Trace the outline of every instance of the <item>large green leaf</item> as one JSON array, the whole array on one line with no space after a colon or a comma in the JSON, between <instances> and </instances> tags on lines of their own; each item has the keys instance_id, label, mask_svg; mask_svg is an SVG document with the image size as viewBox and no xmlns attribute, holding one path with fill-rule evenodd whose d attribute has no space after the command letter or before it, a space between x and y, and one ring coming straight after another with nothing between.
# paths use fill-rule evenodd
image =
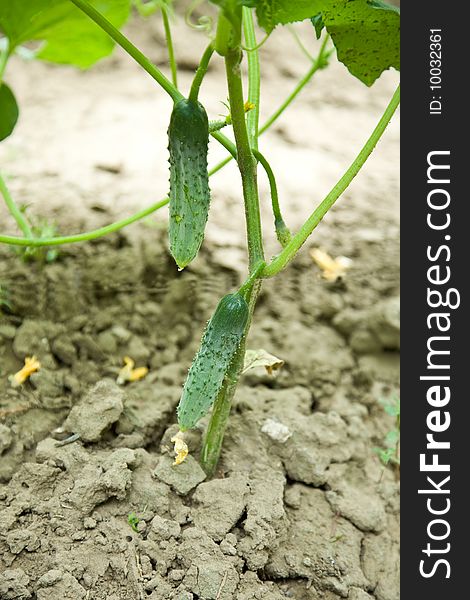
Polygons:
<instances>
[{"instance_id":1,"label":"large green leaf","mask_svg":"<svg viewBox=\"0 0 470 600\"><path fill-rule=\"evenodd\" d=\"M17 122L19 111L15 97L7 84L0 82L0 141L1 141L8 137L12 132Z\"/></svg>"},{"instance_id":2,"label":"large green leaf","mask_svg":"<svg viewBox=\"0 0 470 600\"><path fill-rule=\"evenodd\" d=\"M233 11L239 5L255 7L259 25L269 34L276 26L311 19L318 35L325 26L337 50L338 59L343 62L352 74L370 87L385 69L392 67L400 69L400 10L382 0L210 0L226 12Z\"/></svg>"},{"instance_id":3,"label":"large green leaf","mask_svg":"<svg viewBox=\"0 0 470 600\"><path fill-rule=\"evenodd\" d=\"M331 36L337 50L338 59L347 67L350 72L368 86L372 85L382 72L392 67L400 71L400 14L390 6L380 2L369 3L368 0L318 0L323 6L321 12L325 27Z\"/></svg>"},{"instance_id":4,"label":"large green leaf","mask_svg":"<svg viewBox=\"0 0 470 600\"><path fill-rule=\"evenodd\" d=\"M87 16L68 0L0 0L0 29L9 39L11 49L30 40L38 40L44 42L37 55L41 59L59 63L70 64L83 68L87 68L105 56L110 54L114 45L111 39ZM89 0L92 5L117 27L121 27L126 21L129 15L131 0Z\"/></svg>"},{"instance_id":5,"label":"large green leaf","mask_svg":"<svg viewBox=\"0 0 470 600\"><path fill-rule=\"evenodd\" d=\"M378 78L383 71L391 67L400 69L400 18L399 9L379 0L256 0L256 11L259 24L269 33L278 25L312 18L318 34L324 24L336 47L339 60L344 63L351 73L369 86Z\"/></svg>"}]
</instances>

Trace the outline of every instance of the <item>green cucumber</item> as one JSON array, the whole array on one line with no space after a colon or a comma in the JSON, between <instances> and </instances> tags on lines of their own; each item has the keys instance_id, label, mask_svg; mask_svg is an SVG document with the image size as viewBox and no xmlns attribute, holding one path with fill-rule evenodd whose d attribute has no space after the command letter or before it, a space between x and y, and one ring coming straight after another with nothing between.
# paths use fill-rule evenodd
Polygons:
<instances>
[{"instance_id":1,"label":"green cucumber","mask_svg":"<svg viewBox=\"0 0 470 600\"><path fill-rule=\"evenodd\" d=\"M206 415L213 404L222 386L225 376L242 340L248 319L249 311L247 303L243 296L238 293L225 295L219 303L215 312L209 322L202 338L201 345L189 371L177 411L179 427L183 431L193 428L202 417Z\"/></svg>"},{"instance_id":2,"label":"green cucumber","mask_svg":"<svg viewBox=\"0 0 470 600\"><path fill-rule=\"evenodd\" d=\"M207 114L203 106L197 101L183 99L176 103L173 110L168 131L170 162L170 181L169 208L170 214L169 229L170 251L180 269L184 268L195 258L203 241L210 203L210 194L207 161L209 133L209 124Z\"/></svg>"}]
</instances>

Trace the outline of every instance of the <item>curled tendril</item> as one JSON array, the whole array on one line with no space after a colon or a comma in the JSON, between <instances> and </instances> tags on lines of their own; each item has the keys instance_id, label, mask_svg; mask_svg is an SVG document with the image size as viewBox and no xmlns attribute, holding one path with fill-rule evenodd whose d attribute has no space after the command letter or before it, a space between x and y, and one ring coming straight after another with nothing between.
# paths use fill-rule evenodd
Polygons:
<instances>
[{"instance_id":1,"label":"curled tendril","mask_svg":"<svg viewBox=\"0 0 470 600\"><path fill-rule=\"evenodd\" d=\"M213 27L213 19L211 16L205 15L197 18L197 20L193 20L193 14L198 7L203 4L204 0L193 0L187 10L185 14L185 23L190 27L195 30L202 31L208 34L212 33Z\"/></svg>"}]
</instances>

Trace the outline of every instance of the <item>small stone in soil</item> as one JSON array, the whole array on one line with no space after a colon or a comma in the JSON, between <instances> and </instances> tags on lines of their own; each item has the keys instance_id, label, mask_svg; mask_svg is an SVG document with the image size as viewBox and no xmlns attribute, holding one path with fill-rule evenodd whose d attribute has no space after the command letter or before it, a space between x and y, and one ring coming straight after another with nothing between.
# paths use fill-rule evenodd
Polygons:
<instances>
[{"instance_id":1,"label":"small stone in soil","mask_svg":"<svg viewBox=\"0 0 470 600\"><path fill-rule=\"evenodd\" d=\"M104 380L97 383L85 396L80 402L73 407L63 426L65 430L78 434L83 441L88 442L95 442L99 440L102 434L110 425L118 420L123 410L123 393L121 389L112 382Z\"/></svg>"},{"instance_id":2,"label":"small stone in soil","mask_svg":"<svg viewBox=\"0 0 470 600\"><path fill-rule=\"evenodd\" d=\"M157 514L152 521L150 530L148 535L148 539L155 541L160 540L167 540L171 538L171 537L178 538L181 532L181 527L177 522L162 518Z\"/></svg>"},{"instance_id":3,"label":"small stone in soil","mask_svg":"<svg viewBox=\"0 0 470 600\"><path fill-rule=\"evenodd\" d=\"M168 456L161 456L155 470L155 476L162 481L170 486L179 494L186 495L200 483L206 479L206 474L195 459L190 454L181 465L173 466L173 459Z\"/></svg>"},{"instance_id":4,"label":"small stone in soil","mask_svg":"<svg viewBox=\"0 0 470 600\"><path fill-rule=\"evenodd\" d=\"M12 445L13 437L11 431L6 425L0 423L0 455Z\"/></svg>"},{"instance_id":5,"label":"small stone in soil","mask_svg":"<svg viewBox=\"0 0 470 600\"><path fill-rule=\"evenodd\" d=\"M273 440L281 443L285 443L291 436L292 434L288 427L277 421L272 419L267 419L264 423L261 429L262 432Z\"/></svg>"}]
</instances>

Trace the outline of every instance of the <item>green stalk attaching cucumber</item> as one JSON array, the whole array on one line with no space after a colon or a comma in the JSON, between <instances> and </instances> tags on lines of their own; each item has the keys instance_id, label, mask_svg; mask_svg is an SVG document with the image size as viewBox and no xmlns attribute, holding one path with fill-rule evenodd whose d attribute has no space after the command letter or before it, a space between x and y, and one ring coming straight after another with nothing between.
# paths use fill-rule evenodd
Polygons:
<instances>
[{"instance_id":1,"label":"green stalk attaching cucumber","mask_svg":"<svg viewBox=\"0 0 470 600\"><path fill-rule=\"evenodd\" d=\"M202 339L200 348L189 371L178 408L178 422L182 432L194 427L201 418L207 414L214 402L222 386L225 377L233 358L239 347L243 337L249 314L249 309L246 301L240 293L227 294L222 298L208 324Z\"/></svg>"},{"instance_id":2,"label":"green stalk attaching cucumber","mask_svg":"<svg viewBox=\"0 0 470 600\"><path fill-rule=\"evenodd\" d=\"M209 126L207 114L203 106L197 101L183 99L176 103L172 113L168 132L170 160L170 215L169 228L170 250L179 268L183 269L195 258L203 241L210 203L210 194L207 165Z\"/></svg>"}]
</instances>

